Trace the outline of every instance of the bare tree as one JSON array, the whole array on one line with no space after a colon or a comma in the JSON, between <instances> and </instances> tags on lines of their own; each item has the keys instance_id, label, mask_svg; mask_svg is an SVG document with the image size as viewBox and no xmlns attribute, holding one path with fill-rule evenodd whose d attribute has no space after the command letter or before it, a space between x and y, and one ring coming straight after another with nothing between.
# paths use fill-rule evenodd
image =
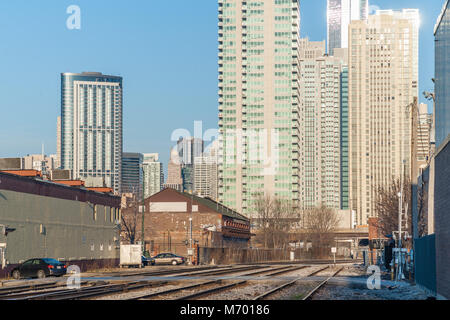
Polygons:
<instances>
[{"instance_id":1,"label":"bare tree","mask_svg":"<svg viewBox=\"0 0 450 320\"><path fill-rule=\"evenodd\" d=\"M256 213L258 228L263 239L263 244L265 248L268 248L269 232L270 228L270 224L272 216L273 206L273 199L269 196L260 195L256 199L254 203L254 210Z\"/></svg>"},{"instance_id":2,"label":"bare tree","mask_svg":"<svg viewBox=\"0 0 450 320\"><path fill-rule=\"evenodd\" d=\"M255 211L259 228L259 235L257 240L261 241L265 248L284 248L288 246L289 240L289 233L291 228L299 219L297 210L290 201L280 198L274 197L267 195L265 196L261 195L256 198L254 205L254 211Z\"/></svg>"},{"instance_id":3,"label":"bare tree","mask_svg":"<svg viewBox=\"0 0 450 320\"><path fill-rule=\"evenodd\" d=\"M340 219L337 215L335 210L323 206L304 210L302 213L302 224L304 232L305 232L306 240L312 242L314 247L318 248L317 254L321 255L324 250L321 249L330 247L333 239L333 234L339 225Z\"/></svg>"},{"instance_id":4,"label":"bare tree","mask_svg":"<svg viewBox=\"0 0 450 320\"><path fill-rule=\"evenodd\" d=\"M400 179L396 179L387 187L379 187L377 194L377 198L375 202L375 208L378 218L377 226L383 235L391 234L398 229L399 198L399 194L401 190L401 184ZM406 211L408 222L412 222L411 187L410 179L408 177L404 179L403 186L403 210L408 210ZM408 223L405 231L408 231L411 235L411 223Z\"/></svg>"},{"instance_id":5,"label":"bare tree","mask_svg":"<svg viewBox=\"0 0 450 320\"><path fill-rule=\"evenodd\" d=\"M123 210L121 222L121 233L122 237L125 242L129 242L131 244L135 244L137 239L137 231L139 220L138 210L139 206L138 194L136 193L136 189L133 185L132 190L132 199L131 203L127 204L125 210Z\"/></svg>"}]
</instances>

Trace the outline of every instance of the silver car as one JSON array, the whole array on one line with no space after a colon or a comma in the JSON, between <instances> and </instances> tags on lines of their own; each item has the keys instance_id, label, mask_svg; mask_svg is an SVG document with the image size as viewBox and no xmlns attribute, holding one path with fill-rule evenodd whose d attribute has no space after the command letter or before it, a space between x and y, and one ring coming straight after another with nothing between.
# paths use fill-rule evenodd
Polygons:
<instances>
[{"instance_id":1,"label":"silver car","mask_svg":"<svg viewBox=\"0 0 450 320\"><path fill-rule=\"evenodd\" d=\"M155 264L168 264L177 265L185 263L186 259L184 257L180 256L170 253L161 253L151 258L154 259Z\"/></svg>"}]
</instances>

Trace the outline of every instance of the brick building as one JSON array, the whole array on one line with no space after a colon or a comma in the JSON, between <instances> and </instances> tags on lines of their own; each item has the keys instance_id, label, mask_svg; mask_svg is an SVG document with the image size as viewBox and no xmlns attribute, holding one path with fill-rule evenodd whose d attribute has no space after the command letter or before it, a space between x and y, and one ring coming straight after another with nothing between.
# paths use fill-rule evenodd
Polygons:
<instances>
[{"instance_id":1,"label":"brick building","mask_svg":"<svg viewBox=\"0 0 450 320\"><path fill-rule=\"evenodd\" d=\"M190 218L192 218L192 236L193 244L202 247L247 247L251 236L250 229L250 221L244 216L208 198L201 198L193 195L168 188L159 192L145 200L144 230L146 249L152 254L163 252L171 252L182 255L187 255L191 236ZM136 241L141 240L141 211L132 206L123 210L123 215L127 224L136 226ZM122 241L128 241L126 232L122 232Z\"/></svg>"}]
</instances>

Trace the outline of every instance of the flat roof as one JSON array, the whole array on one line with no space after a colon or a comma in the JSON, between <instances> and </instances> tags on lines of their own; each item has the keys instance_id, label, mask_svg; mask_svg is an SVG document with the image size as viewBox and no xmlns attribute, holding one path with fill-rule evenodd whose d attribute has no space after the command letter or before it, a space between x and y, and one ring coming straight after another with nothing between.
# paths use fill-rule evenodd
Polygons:
<instances>
[{"instance_id":1,"label":"flat roof","mask_svg":"<svg viewBox=\"0 0 450 320\"><path fill-rule=\"evenodd\" d=\"M0 172L0 190L4 190L41 196L81 202L85 202L113 207L120 208L121 200L119 196L92 191L84 188L77 188L49 181L26 177Z\"/></svg>"}]
</instances>

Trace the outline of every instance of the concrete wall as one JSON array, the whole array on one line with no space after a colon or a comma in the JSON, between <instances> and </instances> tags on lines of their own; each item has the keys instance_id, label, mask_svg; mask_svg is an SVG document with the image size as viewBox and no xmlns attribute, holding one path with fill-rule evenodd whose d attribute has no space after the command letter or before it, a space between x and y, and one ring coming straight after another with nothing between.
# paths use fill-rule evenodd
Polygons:
<instances>
[{"instance_id":1,"label":"concrete wall","mask_svg":"<svg viewBox=\"0 0 450 320\"><path fill-rule=\"evenodd\" d=\"M118 258L118 250L116 246L120 237L115 222L114 212L118 215L118 208L116 212L110 207L102 205L94 205L88 202L75 201L5 190L0 190L0 223L17 230L0 240L0 242L7 242L6 258L12 266L30 258L41 257L55 258L66 262L75 261L81 261L104 260L113 261ZM96 211L96 219L93 218Z\"/></svg>"},{"instance_id":2,"label":"concrete wall","mask_svg":"<svg viewBox=\"0 0 450 320\"><path fill-rule=\"evenodd\" d=\"M436 244L436 268L437 290L438 294L450 299L450 213L450 137L440 146L435 159L435 182L434 205L435 226Z\"/></svg>"}]
</instances>

